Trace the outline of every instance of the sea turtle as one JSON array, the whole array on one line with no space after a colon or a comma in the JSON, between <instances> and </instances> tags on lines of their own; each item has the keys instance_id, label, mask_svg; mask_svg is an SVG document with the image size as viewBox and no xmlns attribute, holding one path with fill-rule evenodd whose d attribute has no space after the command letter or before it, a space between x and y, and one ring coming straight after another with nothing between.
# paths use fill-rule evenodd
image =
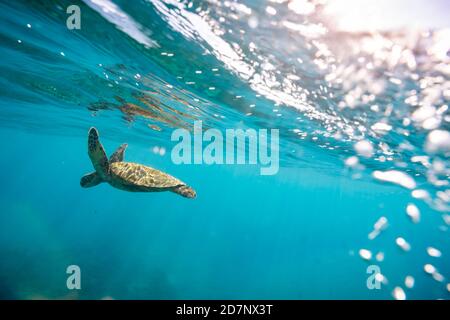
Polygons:
<instances>
[{"instance_id":1,"label":"sea turtle","mask_svg":"<svg viewBox=\"0 0 450 320\"><path fill-rule=\"evenodd\" d=\"M125 150L128 144L122 144L111 156L108 161L104 148L99 140L98 131L93 127L89 129L88 140L88 153L94 167L95 171L86 175L81 178L80 185L85 188L96 186L100 183L107 182L114 187L122 190L136 192L150 192L171 191L187 198L196 198L196 191L183 182L161 171L140 164L123 161Z\"/></svg>"}]
</instances>

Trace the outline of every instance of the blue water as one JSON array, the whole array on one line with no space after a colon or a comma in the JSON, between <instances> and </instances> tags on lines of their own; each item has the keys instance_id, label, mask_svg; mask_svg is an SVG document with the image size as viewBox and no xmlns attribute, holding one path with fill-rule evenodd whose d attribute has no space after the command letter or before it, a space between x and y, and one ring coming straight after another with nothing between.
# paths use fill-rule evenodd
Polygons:
<instances>
[{"instance_id":1,"label":"blue water","mask_svg":"<svg viewBox=\"0 0 450 320\"><path fill-rule=\"evenodd\" d=\"M444 137L449 128L450 78L448 49L450 36L440 29L418 34L350 34L335 31L321 16L320 6L310 16L297 16L284 4L248 2L245 8L198 1L177 3L158 1L95 1L77 2L81 10L81 30L68 30L66 9L72 1L0 1L0 135L4 150L0 162L0 299L392 299L394 287L402 287L408 299L448 299L449 255L449 141L432 143L428 140L432 132ZM192 128L194 120L202 120L205 126L222 130L233 128L280 129L280 169L277 175L261 176L259 165L174 165L171 159L171 132L177 128ZM103 184L86 190L80 187L79 178L93 169L87 153L87 130L94 125L108 154L126 141L129 145L125 158L167 172L196 188L197 199L187 199L173 193L130 193ZM409 188L375 179L373 171L400 170L412 178L416 186ZM367 266L378 265L387 280L378 291L367 288ZM66 285L68 265L78 265L81 270L81 290L69 290ZM371 241L368 236L378 218L386 216L389 226ZM411 202L420 209L420 222L414 225L405 212ZM374 150L368 158L354 144L360 139L371 143ZM405 237L411 248L407 252L396 246L396 238ZM408 274L416 279L413 288L407 288L403 281ZM412 190L422 190L430 195L423 200L413 196ZM370 262L360 258L360 249L372 251ZM438 249L442 256L434 257L426 253L429 246ZM423 270L428 263L436 269L434 277ZM266 12L266 4L277 8L274 17ZM310 35L318 24L328 32ZM358 157L359 165L349 165L348 157ZM377 129L376 123L390 124L390 129ZM365 48L362 44L372 41L378 46ZM400 56L391 43L402 48ZM420 110L427 115L423 120L416 111ZM413 156L426 156L422 163ZM381 251L385 259L374 258Z\"/></svg>"}]
</instances>

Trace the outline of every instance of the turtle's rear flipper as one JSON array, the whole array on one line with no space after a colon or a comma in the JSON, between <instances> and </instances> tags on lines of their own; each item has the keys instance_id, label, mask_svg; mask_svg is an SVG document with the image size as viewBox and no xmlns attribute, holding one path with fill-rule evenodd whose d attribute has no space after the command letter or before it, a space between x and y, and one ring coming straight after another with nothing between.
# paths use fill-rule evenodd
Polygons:
<instances>
[{"instance_id":1,"label":"turtle's rear flipper","mask_svg":"<svg viewBox=\"0 0 450 320\"><path fill-rule=\"evenodd\" d=\"M93 172L83 176L80 181L80 185L85 188L93 187L99 184L103 181L99 175L98 176L97 172Z\"/></svg>"}]
</instances>

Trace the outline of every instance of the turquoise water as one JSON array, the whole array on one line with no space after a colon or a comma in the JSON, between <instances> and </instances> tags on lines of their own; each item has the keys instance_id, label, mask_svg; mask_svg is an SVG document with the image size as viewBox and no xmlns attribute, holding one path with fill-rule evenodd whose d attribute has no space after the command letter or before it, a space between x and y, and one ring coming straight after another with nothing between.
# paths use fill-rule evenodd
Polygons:
<instances>
[{"instance_id":1,"label":"turquoise water","mask_svg":"<svg viewBox=\"0 0 450 320\"><path fill-rule=\"evenodd\" d=\"M309 15L298 15L285 4L258 2L219 4L199 1L177 3L157 1L95 1L77 2L81 10L81 30L69 30L66 25L68 1L17 1L0 3L0 135L2 139L0 211L0 299L68 298L73 299L382 299L392 299L394 287L402 287L407 299L448 299L449 253L449 116L450 84L448 31L442 30L372 34L339 32L323 16L323 8L317 4ZM202 120L205 127L223 130L233 128L280 129L280 169L277 175L261 176L259 165L173 165L171 133L176 128L192 128L194 120ZM185 181L197 191L197 199L185 199L173 193L128 193L104 184L84 190L79 184L81 176L93 170L87 152L87 131L95 125L109 155L123 142L129 143L125 159L155 167ZM379 290L368 290L366 269L370 265L378 265L386 280ZM69 290L66 285L68 265L78 265L81 270L81 290ZM389 224L374 240L367 237L380 217L385 217ZM407 214L407 204L414 204L420 211L420 223L413 223ZM392 170L408 175L387 183L380 173ZM406 252L395 243L400 236L411 245ZM361 248L373 253L369 262L362 259ZM414 287L406 288L405 276L414 276ZM427 274L423 268L430 263L436 271ZM437 249L440 254L429 254L429 247Z\"/></svg>"}]
</instances>

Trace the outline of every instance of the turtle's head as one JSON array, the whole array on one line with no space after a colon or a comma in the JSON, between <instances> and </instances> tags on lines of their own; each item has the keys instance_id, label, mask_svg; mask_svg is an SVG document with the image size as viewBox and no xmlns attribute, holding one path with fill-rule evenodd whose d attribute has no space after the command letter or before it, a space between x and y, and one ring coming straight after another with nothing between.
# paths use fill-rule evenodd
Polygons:
<instances>
[{"instance_id":1,"label":"turtle's head","mask_svg":"<svg viewBox=\"0 0 450 320\"><path fill-rule=\"evenodd\" d=\"M196 193L194 189L186 185L181 185L183 186L179 186L172 189L172 191L184 197L189 198L194 198L196 197Z\"/></svg>"}]
</instances>

